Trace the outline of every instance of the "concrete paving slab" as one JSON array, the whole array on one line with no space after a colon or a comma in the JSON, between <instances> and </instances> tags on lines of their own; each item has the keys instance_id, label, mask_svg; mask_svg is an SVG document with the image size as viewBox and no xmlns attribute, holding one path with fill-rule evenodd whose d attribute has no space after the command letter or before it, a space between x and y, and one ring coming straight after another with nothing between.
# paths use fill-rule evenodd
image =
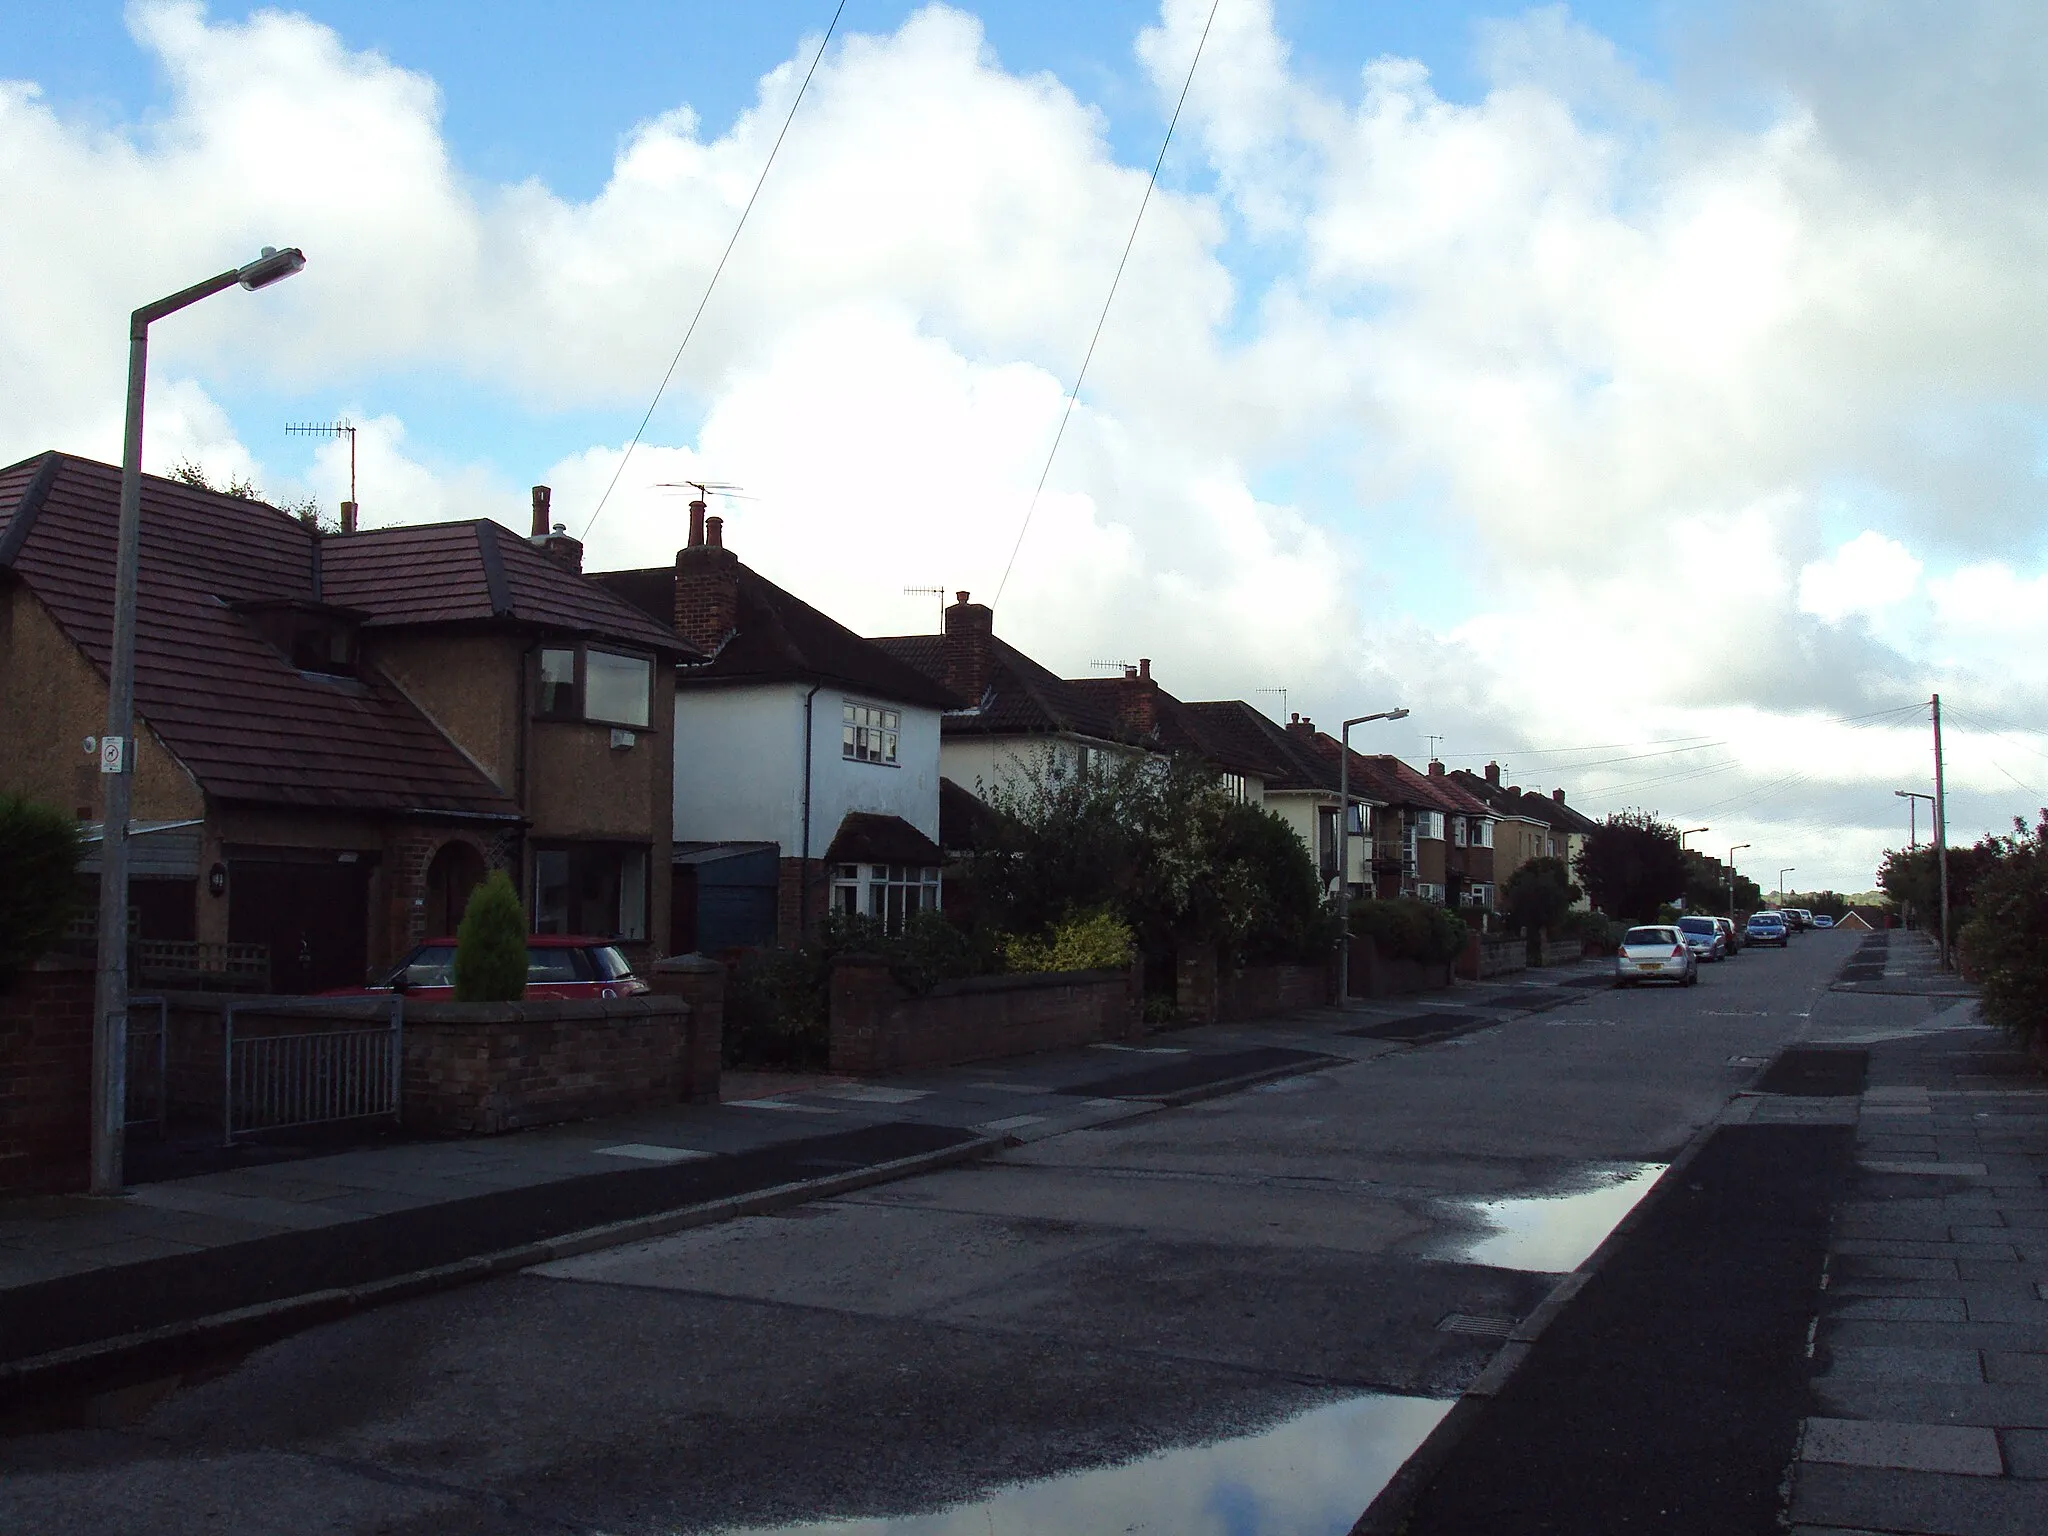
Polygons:
<instances>
[{"instance_id":1,"label":"concrete paving slab","mask_svg":"<svg viewBox=\"0 0 2048 1536\"><path fill-rule=\"evenodd\" d=\"M2000 1439L2009 1473L2014 1477L2035 1480L2048 1479L2048 1428L2014 1428L2001 1431Z\"/></svg>"},{"instance_id":2,"label":"concrete paving slab","mask_svg":"<svg viewBox=\"0 0 2048 1536\"><path fill-rule=\"evenodd\" d=\"M1947 1475L1802 1462L1796 1477L1790 1517L1797 1523L1928 1536L2035 1536L2048 1527L2048 1484L2013 1479Z\"/></svg>"},{"instance_id":3,"label":"concrete paving slab","mask_svg":"<svg viewBox=\"0 0 2048 1536\"><path fill-rule=\"evenodd\" d=\"M1979 1352L1972 1350L1878 1346L1840 1346L1829 1350L1827 1366L1819 1381L1847 1380L1877 1382L1914 1382L1977 1385L1985 1380Z\"/></svg>"},{"instance_id":4,"label":"concrete paving slab","mask_svg":"<svg viewBox=\"0 0 2048 1536\"><path fill-rule=\"evenodd\" d=\"M1831 1318L1845 1322L1965 1323L1969 1321L1963 1300L1959 1298L1857 1297L1846 1299L1831 1309Z\"/></svg>"},{"instance_id":5,"label":"concrete paving slab","mask_svg":"<svg viewBox=\"0 0 2048 1536\"><path fill-rule=\"evenodd\" d=\"M1983 1427L1868 1421L1809 1416L1804 1423L1799 1455L1803 1461L1862 1467L1988 1477L2002 1476L2004 1468L1995 1432Z\"/></svg>"},{"instance_id":6,"label":"concrete paving slab","mask_svg":"<svg viewBox=\"0 0 2048 1536\"><path fill-rule=\"evenodd\" d=\"M2048 1396L2036 1387L1989 1383L1944 1384L1928 1381L1860 1381L1829 1375L1815 1378L1812 1383L1816 1410L1827 1417L1856 1420L2048 1429Z\"/></svg>"}]
</instances>

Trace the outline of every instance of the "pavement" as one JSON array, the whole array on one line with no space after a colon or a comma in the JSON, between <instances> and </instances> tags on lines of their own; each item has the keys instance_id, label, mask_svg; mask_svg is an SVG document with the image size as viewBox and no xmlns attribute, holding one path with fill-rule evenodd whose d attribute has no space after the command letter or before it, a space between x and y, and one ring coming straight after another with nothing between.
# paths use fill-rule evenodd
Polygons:
<instances>
[{"instance_id":1,"label":"pavement","mask_svg":"<svg viewBox=\"0 0 2048 1536\"><path fill-rule=\"evenodd\" d=\"M101 1377L58 1375L0 1443L0 1527L51 1531L823 1531L855 1518L869 1531L1742 1531L2048 1530L2039 1457L2048 1385L2041 1216L2045 1088L1903 934L1878 946L1823 933L1705 969L1699 988L1610 993L1593 966L1380 1007L1159 1036L1146 1052L1088 1050L880 1083L736 1084L753 1100L470 1144L382 1147L173 1181L217 1196L277 1200L315 1225L246 1209L273 1227L171 1257L219 1277L284 1275L296 1240L385 1255L518 1239L501 1269L455 1262L270 1321L270 1332L197 1331L171 1357L102 1329ZM92 1262L116 1238L46 1251L60 1284L103 1274L102 1304L157 1288L145 1260ZM336 1215L337 1195L377 1170L405 1210ZM468 1147L502 1157L487 1187L437 1159ZM0 1286L0 1320L19 1321L28 1290ZM412 1213L410 1237L373 1225ZM305 1179L296 1191L232 1181Z\"/></svg>"}]
</instances>

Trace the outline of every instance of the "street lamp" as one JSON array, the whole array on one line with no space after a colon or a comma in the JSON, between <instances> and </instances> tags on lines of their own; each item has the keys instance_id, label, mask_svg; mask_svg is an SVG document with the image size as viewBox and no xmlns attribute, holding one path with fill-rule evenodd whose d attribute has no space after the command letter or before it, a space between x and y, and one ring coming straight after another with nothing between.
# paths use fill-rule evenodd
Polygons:
<instances>
[{"instance_id":1,"label":"street lamp","mask_svg":"<svg viewBox=\"0 0 2048 1536\"><path fill-rule=\"evenodd\" d=\"M1711 830L1708 826L1703 826L1681 831L1680 835L1682 852L1684 848L1684 841L1686 837Z\"/></svg>"},{"instance_id":2,"label":"street lamp","mask_svg":"<svg viewBox=\"0 0 2048 1536\"><path fill-rule=\"evenodd\" d=\"M1735 894L1735 876L1734 853L1752 846L1748 843L1731 846L1728 855L1728 902L1730 910L1729 915L1732 921L1736 913Z\"/></svg>"},{"instance_id":3,"label":"street lamp","mask_svg":"<svg viewBox=\"0 0 2048 1536\"><path fill-rule=\"evenodd\" d=\"M301 250L265 247L258 259L138 309L131 314L129 368L113 606L113 621L106 724L100 747L105 796L92 1063L91 1193L110 1196L122 1189L122 1140L126 1114L126 1034L128 1003L128 828L135 755L132 736L140 525L140 483L148 329L152 323L237 284L253 292L301 271L306 261Z\"/></svg>"},{"instance_id":4,"label":"street lamp","mask_svg":"<svg viewBox=\"0 0 2048 1536\"><path fill-rule=\"evenodd\" d=\"M1932 809L1934 802L1934 795L1901 790L1894 790L1895 796L1909 799L1909 817L1910 849L1917 849L1917 803L1922 800L1927 801Z\"/></svg>"},{"instance_id":5,"label":"street lamp","mask_svg":"<svg viewBox=\"0 0 2048 1536\"><path fill-rule=\"evenodd\" d=\"M1796 872L1796 867L1786 867L1780 871L1777 893L1781 905L1786 895L1785 878L1789 873Z\"/></svg>"},{"instance_id":6,"label":"street lamp","mask_svg":"<svg viewBox=\"0 0 2048 1536\"><path fill-rule=\"evenodd\" d=\"M1353 726L1379 720L1397 720L1407 717L1409 712L1405 706L1343 720L1340 729L1340 791L1338 857L1338 904L1340 923L1338 954L1338 1007L1348 1003L1348 968L1350 937L1348 930L1349 814L1348 770L1349 764L1348 732Z\"/></svg>"}]
</instances>

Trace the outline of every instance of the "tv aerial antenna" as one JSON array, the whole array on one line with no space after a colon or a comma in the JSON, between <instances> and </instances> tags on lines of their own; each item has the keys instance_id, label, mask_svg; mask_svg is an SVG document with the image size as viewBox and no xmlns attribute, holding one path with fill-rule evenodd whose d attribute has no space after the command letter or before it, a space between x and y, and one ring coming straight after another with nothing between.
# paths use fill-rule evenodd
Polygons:
<instances>
[{"instance_id":1,"label":"tv aerial antenna","mask_svg":"<svg viewBox=\"0 0 2048 1536\"><path fill-rule=\"evenodd\" d=\"M1436 744L1446 738L1440 734L1430 734L1425 737L1428 747L1430 760L1434 760L1438 757Z\"/></svg>"},{"instance_id":2,"label":"tv aerial antenna","mask_svg":"<svg viewBox=\"0 0 2048 1536\"><path fill-rule=\"evenodd\" d=\"M945 626L944 618L946 589L941 586L915 586L903 588L904 595L915 596L930 596L937 599L939 607L940 625L939 632L943 634Z\"/></svg>"},{"instance_id":3,"label":"tv aerial antenna","mask_svg":"<svg viewBox=\"0 0 2048 1536\"><path fill-rule=\"evenodd\" d=\"M1289 688L1285 686L1256 687L1253 691L1258 694L1278 694L1282 700L1281 716L1284 722L1288 712L1288 704Z\"/></svg>"},{"instance_id":4,"label":"tv aerial antenna","mask_svg":"<svg viewBox=\"0 0 2048 1536\"><path fill-rule=\"evenodd\" d=\"M681 482L657 482L655 488L668 489L692 489L698 493L695 499L706 502L712 494L731 499L756 501L762 498L745 494L742 487L736 483L715 481L685 481Z\"/></svg>"},{"instance_id":5,"label":"tv aerial antenna","mask_svg":"<svg viewBox=\"0 0 2048 1536\"><path fill-rule=\"evenodd\" d=\"M350 458L350 483L349 504L354 507L357 503L357 472L356 439L358 428L346 418L331 422L287 423L284 429L287 434L331 439L345 435L348 439Z\"/></svg>"}]
</instances>

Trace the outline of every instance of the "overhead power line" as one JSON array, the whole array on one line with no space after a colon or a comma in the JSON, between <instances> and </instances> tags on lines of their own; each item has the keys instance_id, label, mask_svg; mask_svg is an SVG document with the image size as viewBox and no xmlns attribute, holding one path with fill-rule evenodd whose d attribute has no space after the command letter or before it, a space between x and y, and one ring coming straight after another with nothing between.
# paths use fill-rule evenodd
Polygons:
<instances>
[{"instance_id":1,"label":"overhead power line","mask_svg":"<svg viewBox=\"0 0 2048 1536\"><path fill-rule=\"evenodd\" d=\"M653 397L600 500L584 526L582 536L586 541L592 526L604 510L634 450L638 446L692 336L758 198L794 118L845 8L846 0L840 0L836 8L737 223L707 283L697 307Z\"/></svg>"},{"instance_id":2,"label":"overhead power line","mask_svg":"<svg viewBox=\"0 0 2048 1536\"><path fill-rule=\"evenodd\" d=\"M999 604L1042 493L1087 372L1160 172L1220 2L1213 1L1144 194L1072 389L1068 392L1056 433L999 584L993 606Z\"/></svg>"}]
</instances>

